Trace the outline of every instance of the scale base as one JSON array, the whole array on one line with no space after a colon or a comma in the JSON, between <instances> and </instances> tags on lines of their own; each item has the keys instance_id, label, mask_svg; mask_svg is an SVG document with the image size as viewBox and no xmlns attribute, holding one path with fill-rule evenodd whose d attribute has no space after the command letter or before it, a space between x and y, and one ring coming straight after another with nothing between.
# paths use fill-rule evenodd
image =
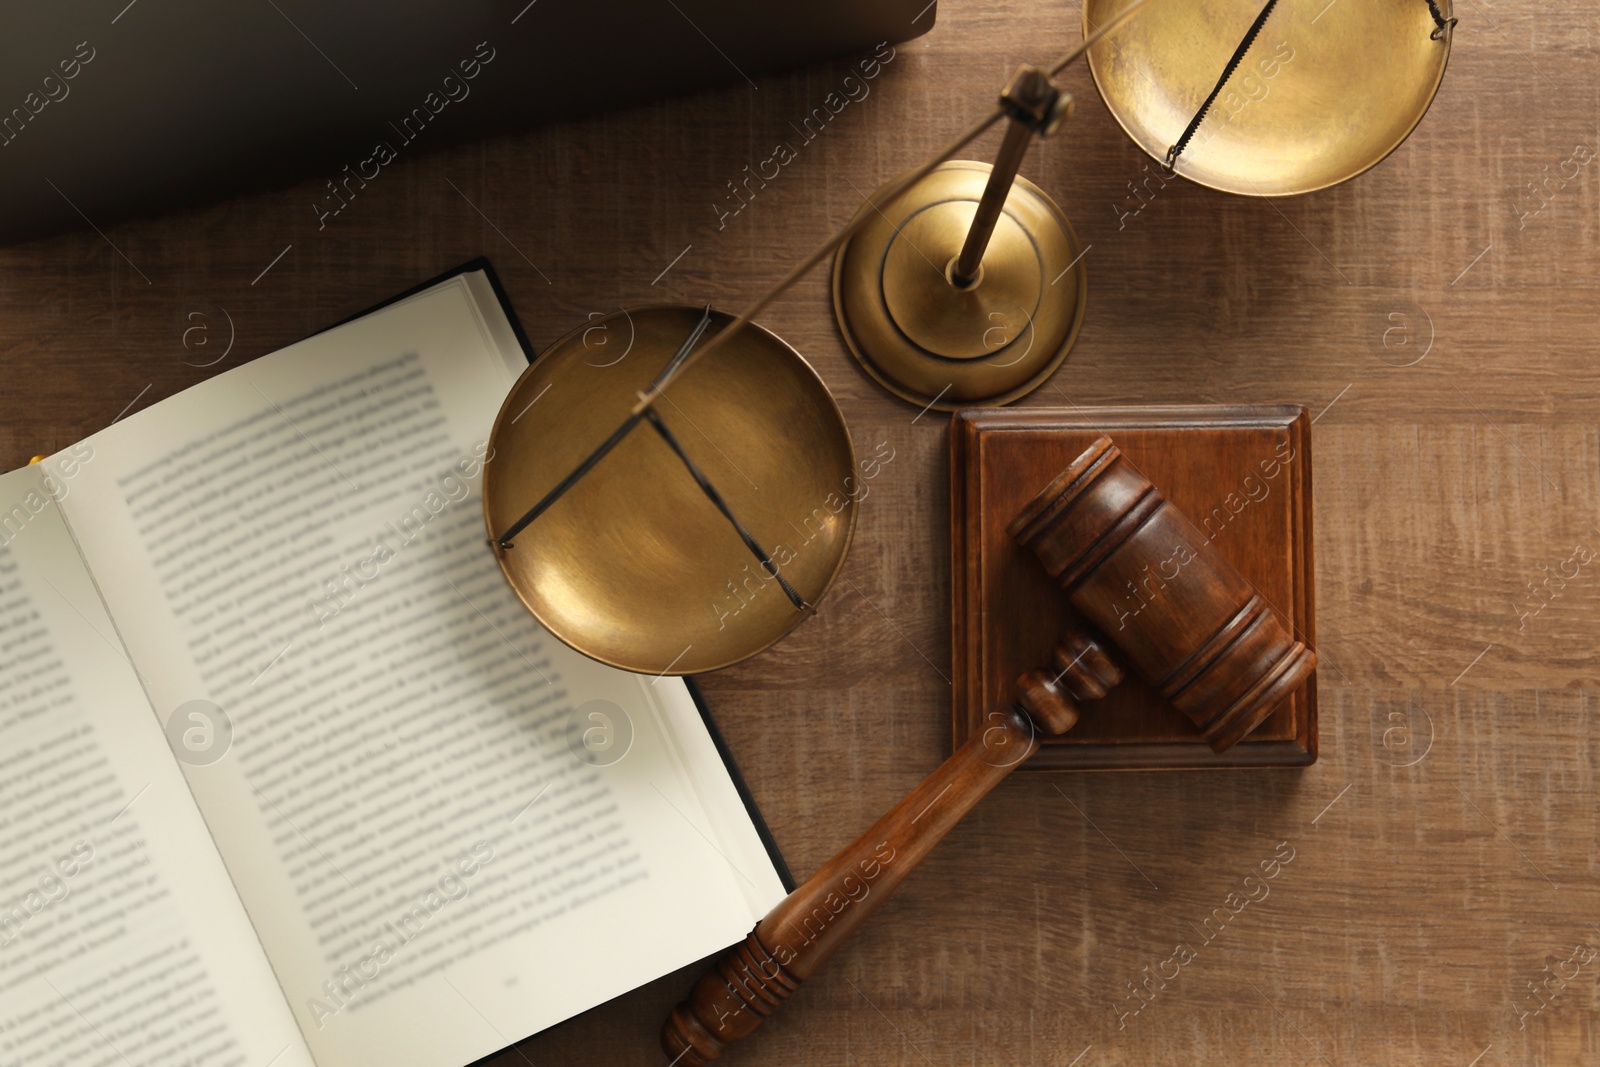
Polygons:
<instances>
[{"instance_id":1,"label":"scale base","mask_svg":"<svg viewBox=\"0 0 1600 1067\"><path fill-rule=\"evenodd\" d=\"M1000 405L1016 400L1041 385L1062 363L1075 340L1083 318L1087 284L1080 242L1061 209L1039 188L1019 176L1010 190L974 284L962 289L951 278L992 167L985 162L948 161L890 202L865 204L860 211L873 217L836 252L832 281L835 316L848 347L867 373L889 391L918 406L948 411L971 405Z\"/></svg>"}]
</instances>

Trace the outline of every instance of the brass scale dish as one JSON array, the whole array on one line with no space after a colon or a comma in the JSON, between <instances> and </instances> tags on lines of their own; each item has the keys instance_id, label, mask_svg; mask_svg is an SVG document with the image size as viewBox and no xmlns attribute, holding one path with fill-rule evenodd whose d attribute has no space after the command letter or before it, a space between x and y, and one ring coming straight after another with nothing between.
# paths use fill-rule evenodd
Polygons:
<instances>
[{"instance_id":1,"label":"brass scale dish","mask_svg":"<svg viewBox=\"0 0 1600 1067\"><path fill-rule=\"evenodd\" d=\"M555 636L593 659L634 672L688 674L713 670L749 657L779 639L811 612L797 609L704 494L668 443L644 425L633 430L598 467L599 477L584 477L506 549L495 540L566 475L619 423L697 323L700 308L653 306L624 311L586 324L555 342L522 373L501 409L490 438L494 459L484 467L483 501L491 543L507 580L533 615ZM854 527L855 458L842 414L820 378L797 351L753 323L706 359L686 367L661 402L661 415L733 512L778 563L779 571L810 606L820 599L843 562ZM712 330L725 329L731 316L714 312Z\"/></svg>"},{"instance_id":2,"label":"brass scale dish","mask_svg":"<svg viewBox=\"0 0 1600 1067\"><path fill-rule=\"evenodd\" d=\"M1277 5L1195 137L1175 162L1176 173L1206 187L1247 196L1278 197L1309 193L1346 181L1373 167L1395 150L1421 121L1441 85L1451 46L1450 0L1437 11L1425 0L1284 0ZM1088 54L1094 82L1115 119L1137 145L1161 162L1198 108L1260 5L1253 0L1183 0L1162 3L1157 16L1133 20ZM1085 33L1116 15L1116 0L1083 0Z\"/></svg>"},{"instance_id":3,"label":"brass scale dish","mask_svg":"<svg viewBox=\"0 0 1600 1067\"><path fill-rule=\"evenodd\" d=\"M772 645L809 615L841 568L855 526L858 474L842 412L801 354L753 322L682 373L656 405L686 453L779 568L794 595L787 596L663 438L640 426L605 457L603 477L583 478L507 546L503 533L584 459L631 409L700 318L699 309L653 305L590 322L555 342L514 384L495 423L482 494L491 543L506 579L532 614L555 636L593 659L641 674L693 674L736 663ZM951 159L902 190L890 181L858 213L856 232L837 246L833 276L834 307L847 347L874 380L916 405L947 410L974 403L1006 403L1033 390L1059 367L1081 326L1086 290L1081 245L1064 215L1045 193L1021 177L1011 187L973 288L954 285L949 274L989 176L989 164ZM1215 189L1252 196L1287 196L1321 189L1360 174L1391 153L1420 121L1442 81L1454 20L1425 0L1286 0L1277 5L1174 165L1177 174ZM1112 29L1088 55L1095 82L1113 116L1139 147L1161 162L1199 107L1259 5L1253 0L1162 0L1156 12ZM1085 36L1119 19L1114 0L1084 0ZM711 337L731 319L715 312ZM611 355L626 336L626 356Z\"/></svg>"}]
</instances>

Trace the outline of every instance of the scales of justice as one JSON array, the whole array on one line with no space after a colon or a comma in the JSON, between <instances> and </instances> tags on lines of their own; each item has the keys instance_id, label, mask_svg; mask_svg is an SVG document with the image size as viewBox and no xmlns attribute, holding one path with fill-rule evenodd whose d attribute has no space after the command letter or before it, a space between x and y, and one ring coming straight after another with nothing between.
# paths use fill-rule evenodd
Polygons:
<instances>
[{"instance_id":1,"label":"scales of justice","mask_svg":"<svg viewBox=\"0 0 1600 1067\"><path fill-rule=\"evenodd\" d=\"M598 661L642 674L694 674L738 663L768 648L811 614L842 567L855 526L853 501L872 460L859 458L835 399L801 354L753 321L785 290L831 255L833 308L845 346L874 382L918 408L952 411L1019 400L1060 369L1080 332L1088 293L1084 249L1062 209L1019 171L1033 139L1058 133L1074 105L1053 79L1084 55L1113 118L1165 172L1223 192L1259 198L1309 193L1362 174L1393 151L1420 121L1440 86L1456 20L1434 0L1389 0L1382 4L1233 0L1084 0L1084 42L1049 66L1020 66L990 112L923 164L881 186L850 222L737 315L680 306L635 307L572 331L535 360L509 393L489 440L497 460L485 468L484 508L491 549L521 602L555 636ZM1008 622L1041 649L950 757L900 803L792 893L708 971L663 1027L663 1048L675 1063L696 1067L757 1028L849 937L935 844L993 787L1132 676L1208 751L1227 754L1313 677L1317 656L1300 631L1108 436L1041 477L1005 522L1006 545L1060 610ZM1117 596L1169 563L1182 569L1136 616L1114 607ZM1006 127L993 165L954 157L1000 122ZM589 343L598 327L624 354ZM561 398L532 406L556 386Z\"/></svg>"}]
</instances>

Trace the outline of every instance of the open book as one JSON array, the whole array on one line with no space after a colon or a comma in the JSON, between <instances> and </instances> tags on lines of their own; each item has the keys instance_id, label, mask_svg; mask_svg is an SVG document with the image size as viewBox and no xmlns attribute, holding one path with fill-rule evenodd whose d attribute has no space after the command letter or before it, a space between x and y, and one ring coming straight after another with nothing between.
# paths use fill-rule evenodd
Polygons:
<instances>
[{"instance_id":1,"label":"open book","mask_svg":"<svg viewBox=\"0 0 1600 1067\"><path fill-rule=\"evenodd\" d=\"M360 318L197 385L28 468L0 476L0 1065L189 1064L223 1067L457 1067L739 940L785 892L778 871L684 680L635 676L590 661L543 632L507 587L487 546L478 489L493 417L527 357L486 273L468 270Z\"/></svg>"}]
</instances>

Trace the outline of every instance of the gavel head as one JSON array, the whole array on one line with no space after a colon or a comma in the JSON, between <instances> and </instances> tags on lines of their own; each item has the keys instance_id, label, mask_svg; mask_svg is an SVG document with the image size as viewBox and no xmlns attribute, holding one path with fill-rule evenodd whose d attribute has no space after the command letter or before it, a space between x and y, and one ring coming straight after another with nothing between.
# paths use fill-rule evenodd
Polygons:
<instances>
[{"instance_id":1,"label":"gavel head","mask_svg":"<svg viewBox=\"0 0 1600 1067\"><path fill-rule=\"evenodd\" d=\"M1141 677L1193 721L1213 751L1221 752L1243 738L1308 677L1316 665L1315 653L1287 632L1267 602L1188 518L1170 503L1107 437L1101 437L1037 495L1009 525L1009 533L1038 557L1078 611L1118 647Z\"/></svg>"}]
</instances>

